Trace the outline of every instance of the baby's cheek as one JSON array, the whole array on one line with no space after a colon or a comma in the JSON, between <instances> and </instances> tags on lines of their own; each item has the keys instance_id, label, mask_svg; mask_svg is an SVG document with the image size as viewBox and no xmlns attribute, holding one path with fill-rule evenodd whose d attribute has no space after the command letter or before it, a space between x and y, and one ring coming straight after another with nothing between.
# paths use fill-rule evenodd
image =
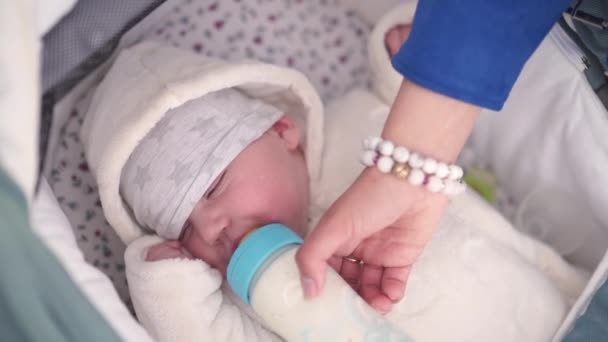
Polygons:
<instances>
[{"instance_id":1,"label":"baby's cheek","mask_svg":"<svg viewBox=\"0 0 608 342\"><path fill-rule=\"evenodd\" d=\"M278 211L276 214L280 219L280 221L284 222L291 228L297 231L298 233L303 234L306 226L306 220L308 216L308 202L306 197L300 195L295 191L290 192L282 192L276 196L276 201L277 205L274 208Z\"/></svg>"},{"instance_id":2,"label":"baby's cheek","mask_svg":"<svg viewBox=\"0 0 608 342\"><path fill-rule=\"evenodd\" d=\"M202 242L197 238L196 234L192 233L188 234L188 238L182 241L183 248L191 255L195 258L200 259L207 262L207 260L203 260L207 257L203 254L204 248Z\"/></svg>"},{"instance_id":3,"label":"baby's cheek","mask_svg":"<svg viewBox=\"0 0 608 342\"><path fill-rule=\"evenodd\" d=\"M201 242L197 243L196 239L191 239L184 243L184 249L189 253L195 258L200 259L208 263L209 263L209 261L204 259L208 259L208 256L206 255L204 245L203 247Z\"/></svg>"},{"instance_id":4,"label":"baby's cheek","mask_svg":"<svg viewBox=\"0 0 608 342\"><path fill-rule=\"evenodd\" d=\"M239 201L240 203L239 208L242 214L245 213L248 221L253 220L252 224L257 225L261 225L280 222L285 224L294 229L302 226L301 222L307 217L308 209L308 205L306 197L299 194L297 188L288 177L277 177L271 182L243 187L241 192Z\"/></svg>"},{"instance_id":5,"label":"baby's cheek","mask_svg":"<svg viewBox=\"0 0 608 342\"><path fill-rule=\"evenodd\" d=\"M226 253L224 249L214 245L209 245L205 243L200 240L190 239L187 244L185 242L184 247L193 258L201 260L208 264L210 266L223 272L227 265L227 259L229 256L225 255Z\"/></svg>"}]
</instances>

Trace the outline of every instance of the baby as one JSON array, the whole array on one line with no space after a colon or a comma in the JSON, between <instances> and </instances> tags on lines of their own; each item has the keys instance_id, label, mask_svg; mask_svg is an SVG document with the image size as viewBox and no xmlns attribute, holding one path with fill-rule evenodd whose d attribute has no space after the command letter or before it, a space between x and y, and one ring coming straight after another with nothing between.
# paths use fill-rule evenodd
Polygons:
<instances>
[{"instance_id":1,"label":"baby","mask_svg":"<svg viewBox=\"0 0 608 342\"><path fill-rule=\"evenodd\" d=\"M253 228L275 222L283 223L302 236L306 233L309 199L309 179L303 152L300 146L301 134L293 119L273 107L248 97L236 89L223 89L191 101L167 114L137 146L123 169L121 179L121 193L132 209L137 220L163 237L173 239L151 247L147 255L148 261L179 257L202 259L225 276L228 262L241 238ZM175 183L180 174L188 178L183 180L188 189L185 193ZM140 183L144 166L148 182ZM243 152L225 154L224 148ZM238 127L244 123L248 127ZM157 137L162 137L160 144Z\"/></svg>"},{"instance_id":2,"label":"baby","mask_svg":"<svg viewBox=\"0 0 608 342\"><path fill-rule=\"evenodd\" d=\"M300 147L301 134L293 119L284 115L274 123L272 127L249 145L227 166L201 197L192 210L177 240L169 240L149 248L147 256L148 262L171 258L195 258L202 259L225 275L228 262L241 238L253 227L258 227L271 222L282 222L302 236L306 233L309 197L308 180L303 152ZM395 54L406 39L410 31L410 25L397 25L386 34L386 47L391 56ZM220 92L232 98L223 101L242 101L245 108L250 101L250 108L262 104L249 100L234 90L224 90ZM210 94L198 102L211 102L216 100L219 108L225 107L225 103L217 100L218 94ZM164 132L165 127L176 127L164 123L158 125L149 135L153 137ZM133 157L140 152L133 154L125 170L135 170L140 161ZM164 118L185 126L185 122L176 115ZM124 177L123 182L126 195L131 194L128 177ZM196 110L205 111L204 104L200 103ZM138 150L144 149L145 144L140 143ZM266 109L272 112L272 107Z\"/></svg>"},{"instance_id":3,"label":"baby","mask_svg":"<svg viewBox=\"0 0 608 342\"><path fill-rule=\"evenodd\" d=\"M325 117L317 93L302 75L293 70L254 62L231 63L203 58L186 51L146 41L120 52L91 99L82 134L90 166L97 180L106 219L129 246L125 256L130 291L138 318L157 341L276 341L281 340L223 285L227 264L239 241L250 229L272 222L283 223L304 237L334 200L351 184L364 167L357 162L363 137L380 134L390 107L375 94L358 89L327 105ZM548 341L563 319L572 300L577 297L586 280L551 249L514 231L509 223L470 192L452 200L436 234L413 267L404 297L386 317L418 341ZM159 236L144 236L144 231L153 232Z\"/></svg>"},{"instance_id":4,"label":"baby","mask_svg":"<svg viewBox=\"0 0 608 342\"><path fill-rule=\"evenodd\" d=\"M241 238L251 229L272 222L282 222L302 236L305 235L309 200L308 177L303 153L300 147L300 132L294 121L284 114L271 128L238 155L215 180L194 206L177 240L169 240L151 247L147 255L147 261L154 261L171 258L197 258L202 259L225 275L228 262ZM395 54L408 37L411 26L403 24L393 27L386 35L386 47L390 56ZM242 101L245 107L247 100L235 90L223 90L222 94L232 97L231 101ZM177 126L164 123L158 125L150 136L164 134L163 129ZM133 169L141 162L132 156L125 170ZM218 94L209 94L204 101L210 102L217 98ZM125 176L123 188L127 188L130 183ZM186 125L175 115L173 122L178 121L182 125ZM272 175L272 177L252 177L252 175ZM141 143L137 150L145 149L145 144ZM202 102L196 110L204 111ZM132 194L131 189L126 189L123 193ZM225 104L219 100L219 108ZM172 120L170 116L164 120ZM250 100L254 104L261 104Z\"/></svg>"}]
</instances>

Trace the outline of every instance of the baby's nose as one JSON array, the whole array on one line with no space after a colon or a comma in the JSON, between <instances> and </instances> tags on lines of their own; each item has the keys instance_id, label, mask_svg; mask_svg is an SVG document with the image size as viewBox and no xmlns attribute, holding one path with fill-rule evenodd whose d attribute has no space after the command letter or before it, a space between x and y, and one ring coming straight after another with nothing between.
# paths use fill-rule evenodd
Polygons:
<instances>
[{"instance_id":1,"label":"baby's nose","mask_svg":"<svg viewBox=\"0 0 608 342\"><path fill-rule=\"evenodd\" d=\"M227 227L228 227L230 222L228 218L221 216L214 216L207 219L202 227L203 231L202 234L205 241L209 244L214 244L218 242L218 240Z\"/></svg>"}]
</instances>

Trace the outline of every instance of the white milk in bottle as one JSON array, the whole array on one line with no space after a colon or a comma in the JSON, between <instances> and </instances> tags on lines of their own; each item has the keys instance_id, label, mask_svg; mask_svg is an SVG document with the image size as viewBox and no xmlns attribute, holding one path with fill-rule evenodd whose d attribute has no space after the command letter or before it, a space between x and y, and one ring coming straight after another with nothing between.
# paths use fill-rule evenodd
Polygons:
<instances>
[{"instance_id":1,"label":"white milk in bottle","mask_svg":"<svg viewBox=\"0 0 608 342\"><path fill-rule=\"evenodd\" d=\"M245 302L251 305L254 310L274 332L288 341L329 341L333 342L378 341L397 341L401 342L412 341L409 337L372 308L331 268L328 273L326 283L322 292L317 298L310 300L304 298L300 282L300 276L295 260L295 253L303 240L290 229L280 224L271 224L255 230L243 240L230 260L227 272L228 282L235 293Z\"/></svg>"}]
</instances>

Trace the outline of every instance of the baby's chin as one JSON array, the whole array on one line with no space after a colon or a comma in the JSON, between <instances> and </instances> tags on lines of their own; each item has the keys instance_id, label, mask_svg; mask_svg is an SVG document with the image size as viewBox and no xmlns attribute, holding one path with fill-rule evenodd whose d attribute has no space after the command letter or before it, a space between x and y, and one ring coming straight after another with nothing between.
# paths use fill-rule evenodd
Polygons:
<instances>
[{"instance_id":1,"label":"baby's chin","mask_svg":"<svg viewBox=\"0 0 608 342\"><path fill-rule=\"evenodd\" d=\"M210 266L220 272L224 280L227 278L227 275L228 261L220 263L219 264L211 265Z\"/></svg>"},{"instance_id":2,"label":"baby's chin","mask_svg":"<svg viewBox=\"0 0 608 342\"><path fill-rule=\"evenodd\" d=\"M220 267L222 268L216 268L221 274L224 280L228 279L227 278L227 269L228 265L227 264L223 266Z\"/></svg>"}]
</instances>

